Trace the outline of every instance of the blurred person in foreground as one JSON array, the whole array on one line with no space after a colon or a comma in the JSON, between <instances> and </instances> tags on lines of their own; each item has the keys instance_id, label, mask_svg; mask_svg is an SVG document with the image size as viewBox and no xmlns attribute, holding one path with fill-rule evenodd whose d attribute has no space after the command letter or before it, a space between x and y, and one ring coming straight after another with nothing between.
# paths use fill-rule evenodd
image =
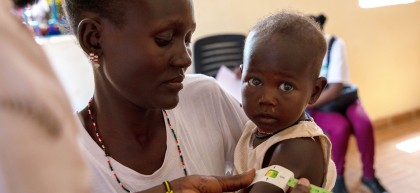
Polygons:
<instances>
[{"instance_id":1,"label":"blurred person in foreground","mask_svg":"<svg viewBox=\"0 0 420 193\"><path fill-rule=\"evenodd\" d=\"M77 126L67 97L40 46L35 43L33 35L22 23L18 16L12 14L13 10L28 5L34 1L22 1L0 0L0 51L0 187L0 192L4 193L13 192L25 192L42 193L57 192L70 193L77 192L84 193L89 191L88 173L77 143Z\"/></svg>"}]
</instances>

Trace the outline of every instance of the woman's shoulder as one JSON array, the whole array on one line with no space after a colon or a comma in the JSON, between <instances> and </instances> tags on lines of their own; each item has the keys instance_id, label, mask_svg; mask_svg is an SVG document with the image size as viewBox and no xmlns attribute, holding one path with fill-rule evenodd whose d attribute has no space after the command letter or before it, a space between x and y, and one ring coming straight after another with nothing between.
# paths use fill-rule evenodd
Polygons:
<instances>
[{"instance_id":1,"label":"woman's shoulder","mask_svg":"<svg viewBox=\"0 0 420 193\"><path fill-rule=\"evenodd\" d=\"M179 103L176 109L181 109L185 107L200 108L205 108L206 110L223 113L232 112L238 113L243 111L240 107L240 103L232 96L223 89L214 78L205 75L197 74L188 74L184 80L184 88L180 91L179 96Z\"/></svg>"},{"instance_id":2,"label":"woman's shoulder","mask_svg":"<svg viewBox=\"0 0 420 193\"><path fill-rule=\"evenodd\" d=\"M186 74L184 81L183 80L184 85L184 89L198 89L201 87L218 87L218 84L216 80L212 77L201 74ZM197 87L195 86L201 86L199 87L195 88Z\"/></svg>"},{"instance_id":3,"label":"woman's shoulder","mask_svg":"<svg viewBox=\"0 0 420 193\"><path fill-rule=\"evenodd\" d=\"M181 97L185 97L187 98L192 97L196 98L198 97L202 97L207 98L211 96L216 96L216 98L227 95L224 91L213 77L205 76L207 75L197 74L187 74L183 82L184 86L180 93Z\"/></svg>"}]
</instances>

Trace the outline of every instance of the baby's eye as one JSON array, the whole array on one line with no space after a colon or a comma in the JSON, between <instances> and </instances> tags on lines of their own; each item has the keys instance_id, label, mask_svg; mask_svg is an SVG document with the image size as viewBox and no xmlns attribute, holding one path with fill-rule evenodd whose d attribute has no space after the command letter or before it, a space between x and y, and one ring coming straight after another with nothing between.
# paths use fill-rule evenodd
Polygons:
<instances>
[{"instance_id":1,"label":"baby's eye","mask_svg":"<svg viewBox=\"0 0 420 193\"><path fill-rule=\"evenodd\" d=\"M287 83L283 83L280 85L280 89L284 91L292 91L294 88L291 84Z\"/></svg>"},{"instance_id":2,"label":"baby's eye","mask_svg":"<svg viewBox=\"0 0 420 193\"><path fill-rule=\"evenodd\" d=\"M250 78L248 82L249 85L254 86L260 86L262 83L259 79L255 78Z\"/></svg>"}]
</instances>

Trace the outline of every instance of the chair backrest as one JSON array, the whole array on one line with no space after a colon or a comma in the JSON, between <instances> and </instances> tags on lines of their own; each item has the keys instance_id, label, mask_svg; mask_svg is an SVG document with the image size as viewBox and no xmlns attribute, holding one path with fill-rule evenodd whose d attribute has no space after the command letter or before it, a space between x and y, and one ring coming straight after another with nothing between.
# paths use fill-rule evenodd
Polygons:
<instances>
[{"instance_id":1,"label":"chair backrest","mask_svg":"<svg viewBox=\"0 0 420 193\"><path fill-rule=\"evenodd\" d=\"M224 65L232 70L242 64L244 43L245 39L245 35L241 34L220 34L222 35L217 35L205 37L197 40L194 44L193 49L193 60L195 69L195 73L199 73L204 74L215 77L220 67Z\"/></svg>"}]
</instances>

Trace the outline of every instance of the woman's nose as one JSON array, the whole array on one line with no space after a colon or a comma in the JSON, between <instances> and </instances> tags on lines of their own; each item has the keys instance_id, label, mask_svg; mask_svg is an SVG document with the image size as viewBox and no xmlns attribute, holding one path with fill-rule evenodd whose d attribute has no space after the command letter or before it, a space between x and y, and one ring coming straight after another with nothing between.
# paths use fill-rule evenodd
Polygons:
<instances>
[{"instance_id":1,"label":"woman's nose","mask_svg":"<svg viewBox=\"0 0 420 193\"><path fill-rule=\"evenodd\" d=\"M184 43L181 47L180 45L178 49L177 47L177 52L172 63L173 65L178 67L185 68L189 67L192 63L192 52L190 47Z\"/></svg>"}]
</instances>

